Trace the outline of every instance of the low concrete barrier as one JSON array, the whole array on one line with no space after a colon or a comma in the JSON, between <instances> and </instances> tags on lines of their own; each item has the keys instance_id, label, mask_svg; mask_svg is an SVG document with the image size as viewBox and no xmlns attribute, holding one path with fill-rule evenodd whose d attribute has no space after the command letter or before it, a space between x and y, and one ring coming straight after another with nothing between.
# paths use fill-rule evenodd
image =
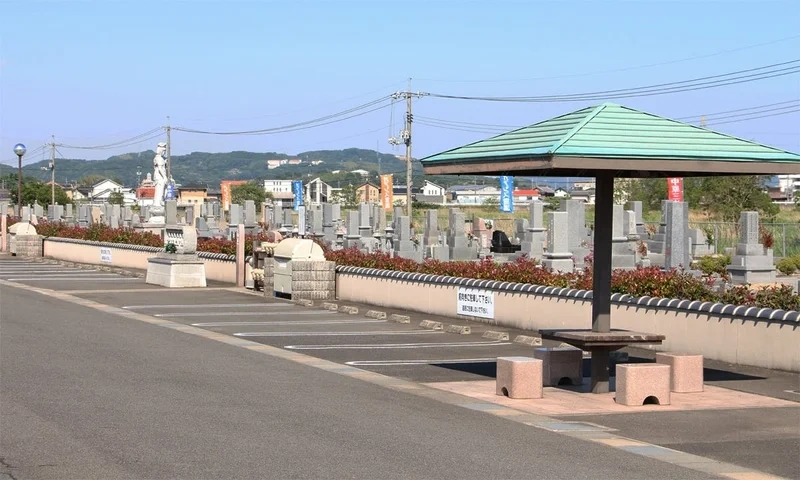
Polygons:
<instances>
[{"instance_id":1,"label":"low concrete barrier","mask_svg":"<svg viewBox=\"0 0 800 480\"><path fill-rule=\"evenodd\" d=\"M800 373L800 316L798 312L704 302L613 294L612 299L612 327L665 335L666 339L661 346L651 346L651 350L680 352L701 355L708 359ZM472 315L471 319L495 325L533 331L545 328L590 328L592 291L522 284L340 266L337 270L337 298L341 301L367 304L390 309L394 308L417 311L425 314L447 316L463 316L466 294L479 292L491 299L482 318Z\"/></svg>"},{"instance_id":2,"label":"low concrete barrier","mask_svg":"<svg viewBox=\"0 0 800 480\"><path fill-rule=\"evenodd\" d=\"M147 260L163 250L163 248L101 242L96 242L74 239L52 237L44 239L43 256L66 261L89 264L106 265L121 268L147 270L148 264ZM236 270L234 257L229 255L198 252L198 257L204 261L207 280L236 284Z\"/></svg>"}]
</instances>

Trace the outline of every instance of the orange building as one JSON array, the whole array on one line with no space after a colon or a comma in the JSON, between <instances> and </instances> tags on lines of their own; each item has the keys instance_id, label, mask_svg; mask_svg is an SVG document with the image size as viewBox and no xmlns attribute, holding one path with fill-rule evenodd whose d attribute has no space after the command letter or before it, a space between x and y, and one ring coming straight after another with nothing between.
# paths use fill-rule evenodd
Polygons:
<instances>
[{"instance_id":1,"label":"orange building","mask_svg":"<svg viewBox=\"0 0 800 480\"><path fill-rule=\"evenodd\" d=\"M368 182L363 184L356 188L356 192L360 202L375 202L377 203L380 199L380 188Z\"/></svg>"},{"instance_id":2,"label":"orange building","mask_svg":"<svg viewBox=\"0 0 800 480\"><path fill-rule=\"evenodd\" d=\"M221 189L221 201L222 207L224 211L228 211L231 203L231 187L248 183L248 180L222 180L220 185Z\"/></svg>"}]
</instances>

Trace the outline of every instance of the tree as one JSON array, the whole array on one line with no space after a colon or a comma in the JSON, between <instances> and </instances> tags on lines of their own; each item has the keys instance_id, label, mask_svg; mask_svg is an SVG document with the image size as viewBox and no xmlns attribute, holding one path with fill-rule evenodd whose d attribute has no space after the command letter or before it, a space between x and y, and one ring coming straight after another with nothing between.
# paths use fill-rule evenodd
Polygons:
<instances>
[{"instance_id":1,"label":"tree","mask_svg":"<svg viewBox=\"0 0 800 480\"><path fill-rule=\"evenodd\" d=\"M91 187L102 181L106 179L103 175L91 174L83 177L78 181L78 185L82 187Z\"/></svg>"},{"instance_id":2,"label":"tree","mask_svg":"<svg viewBox=\"0 0 800 480\"><path fill-rule=\"evenodd\" d=\"M252 200L255 204L258 211L261 209L261 205L268 197L267 192L264 191L263 187L256 182L249 182L244 184L232 186L231 189L231 203L243 205L248 200Z\"/></svg>"},{"instance_id":3,"label":"tree","mask_svg":"<svg viewBox=\"0 0 800 480\"><path fill-rule=\"evenodd\" d=\"M726 222L735 222L739 220L742 211L757 211L768 219L773 218L779 213L779 208L763 190L768 177L758 176L735 176L731 177L711 177L704 179L701 202L702 208Z\"/></svg>"},{"instance_id":4,"label":"tree","mask_svg":"<svg viewBox=\"0 0 800 480\"><path fill-rule=\"evenodd\" d=\"M121 192L115 191L110 194L108 199L108 203L111 204L123 205L125 201L124 196Z\"/></svg>"},{"instance_id":5,"label":"tree","mask_svg":"<svg viewBox=\"0 0 800 480\"><path fill-rule=\"evenodd\" d=\"M45 206L51 204L51 185L36 181L30 181L22 185L22 205L29 205L35 203ZM63 205L72 202L61 187L55 186L55 203ZM11 195L14 202L16 202L16 190Z\"/></svg>"},{"instance_id":6,"label":"tree","mask_svg":"<svg viewBox=\"0 0 800 480\"><path fill-rule=\"evenodd\" d=\"M338 193L339 201L346 209L353 209L359 206L359 195L357 190L355 186L351 184L344 186Z\"/></svg>"}]
</instances>

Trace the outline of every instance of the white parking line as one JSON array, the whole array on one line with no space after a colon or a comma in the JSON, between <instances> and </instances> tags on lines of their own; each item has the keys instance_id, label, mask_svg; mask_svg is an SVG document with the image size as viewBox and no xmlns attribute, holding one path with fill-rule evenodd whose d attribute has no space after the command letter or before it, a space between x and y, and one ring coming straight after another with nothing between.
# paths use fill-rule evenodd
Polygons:
<instances>
[{"instance_id":1,"label":"white parking line","mask_svg":"<svg viewBox=\"0 0 800 480\"><path fill-rule=\"evenodd\" d=\"M120 308L134 310L140 309L179 308L184 309L211 308L252 307L252 308L261 307L269 308L274 307L293 307L294 305L287 303L234 303L232 304L199 304L177 305L144 305L124 306Z\"/></svg>"},{"instance_id":2,"label":"white parking line","mask_svg":"<svg viewBox=\"0 0 800 480\"><path fill-rule=\"evenodd\" d=\"M76 281L95 281L97 282L102 281L107 282L130 281L140 281L140 278L122 277L118 278L108 277L91 277L86 276L82 277L62 277L58 278L44 277L22 278L8 278L7 281L48 281L67 281L71 282Z\"/></svg>"},{"instance_id":3,"label":"white parking line","mask_svg":"<svg viewBox=\"0 0 800 480\"><path fill-rule=\"evenodd\" d=\"M268 312L201 312L179 313L174 313L154 314L155 317L194 317L217 316L249 316L282 315L331 315L331 312L322 310L320 311L310 310L312 311L290 311Z\"/></svg>"},{"instance_id":4,"label":"white parking line","mask_svg":"<svg viewBox=\"0 0 800 480\"><path fill-rule=\"evenodd\" d=\"M299 350L325 350L348 349L402 349L425 348L434 348L438 347L445 348L455 348L478 347L505 345L512 345L512 342L455 342L433 343L415 343L393 344L373 344L331 345L295 345L285 346L286 349Z\"/></svg>"},{"instance_id":5,"label":"white parking line","mask_svg":"<svg viewBox=\"0 0 800 480\"><path fill-rule=\"evenodd\" d=\"M57 272L66 273L93 272L98 271L94 269L47 269L25 268L18 268L10 269L0 268L0 274L11 273L23 273L27 272L36 273L59 273Z\"/></svg>"},{"instance_id":6,"label":"white parking line","mask_svg":"<svg viewBox=\"0 0 800 480\"><path fill-rule=\"evenodd\" d=\"M320 321L312 320L307 321L282 321L246 322L222 322L194 323L190 325L200 327L217 327L261 325L316 325L349 324L387 323L387 320L324 320Z\"/></svg>"},{"instance_id":7,"label":"white parking line","mask_svg":"<svg viewBox=\"0 0 800 480\"><path fill-rule=\"evenodd\" d=\"M497 357L492 357L490 358L471 358L459 359L437 360L405 360L363 361L353 361L345 362L346 365L355 366L400 366L415 365L448 364L471 363L493 363L497 361Z\"/></svg>"},{"instance_id":8,"label":"white parking line","mask_svg":"<svg viewBox=\"0 0 800 480\"><path fill-rule=\"evenodd\" d=\"M440 331L424 330L417 331L372 331L350 332L256 332L234 333L233 336L246 337L273 337L296 336L383 336L406 335L417 335L440 334L444 333Z\"/></svg>"},{"instance_id":9,"label":"white parking line","mask_svg":"<svg viewBox=\"0 0 800 480\"><path fill-rule=\"evenodd\" d=\"M87 277L99 277L120 276L119 274L113 273L97 273L87 272L86 271L87 275L81 275L84 271L53 273L37 272L22 271L18 272L14 272L14 275L19 275L31 273L40 273L48 277L59 278L74 276Z\"/></svg>"}]
</instances>

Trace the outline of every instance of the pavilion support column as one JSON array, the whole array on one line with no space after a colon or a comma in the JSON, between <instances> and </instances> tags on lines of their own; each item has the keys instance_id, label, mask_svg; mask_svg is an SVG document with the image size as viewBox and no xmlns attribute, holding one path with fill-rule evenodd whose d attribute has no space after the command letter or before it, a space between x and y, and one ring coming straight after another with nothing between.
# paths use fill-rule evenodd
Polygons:
<instances>
[{"instance_id":1,"label":"pavilion support column","mask_svg":"<svg viewBox=\"0 0 800 480\"><path fill-rule=\"evenodd\" d=\"M593 290L592 313L592 331L605 333L610 332L612 253L612 232L614 175L610 172L606 174L599 174L596 178L596 197L594 231ZM591 365L591 389L593 393L605 393L609 392L610 366L609 349L600 349L592 352Z\"/></svg>"}]
</instances>

